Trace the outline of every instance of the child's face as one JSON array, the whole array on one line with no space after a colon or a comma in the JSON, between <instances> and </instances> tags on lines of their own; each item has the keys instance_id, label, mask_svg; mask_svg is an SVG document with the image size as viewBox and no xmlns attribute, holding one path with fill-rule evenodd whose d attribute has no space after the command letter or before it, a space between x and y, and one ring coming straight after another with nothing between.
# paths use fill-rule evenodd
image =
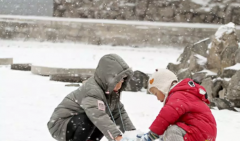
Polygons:
<instances>
[{"instance_id":1,"label":"child's face","mask_svg":"<svg viewBox=\"0 0 240 141\"><path fill-rule=\"evenodd\" d=\"M117 83L114 89L114 91L119 91L119 90L122 86L123 81L124 82L123 78L121 81Z\"/></svg>"},{"instance_id":2,"label":"child's face","mask_svg":"<svg viewBox=\"0 0 240 141\"><path fill-rule=\"evenodd\" d=\"M159 101L163 102L165 98L165 95L155 87L152 87L152 89L151 87L149 91L156 96Z\"/></svg>"}]
</instances>

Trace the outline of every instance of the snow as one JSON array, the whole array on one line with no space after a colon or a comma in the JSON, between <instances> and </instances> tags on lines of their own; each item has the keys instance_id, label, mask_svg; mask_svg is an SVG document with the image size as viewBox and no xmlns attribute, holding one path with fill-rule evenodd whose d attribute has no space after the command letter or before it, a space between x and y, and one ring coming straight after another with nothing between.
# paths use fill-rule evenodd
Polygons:
<instances>
[{"instance_id":1,"label":"snow","mask_svg":"<svg viewBox=\"0 0 240 141\"><path fill-rule=\"evenodd\" d=\"M215 34L216 39L220 40L221 37L225 34L231 34L231 33L236 31L235 24L231 22L225 25L220 26Z\"/></svg>"},{"instance_id":2,"label":"snow","mask_svg":"<svg viewBox=\"0 0 240 141\"><path fill-rule=\"evenodd\" d=\"M142 71L146 73L150 73L154 72L156 68L162 68L167 66L169 62L176 62L177 58L182 51L182 49L176 49L163 47L161 48L141 48L119 47L86 45L82 44L66 43L57 43L41 42L43 43L35 42L11 41L1 41L0 48L0 58L4 58L12 57L15 64L16 63L31 63L38 66L70 68L96 68L99 60L103 55L110 53L115 53L121 56L126 61L133 70L138 70Z\"/></svg>"},{"instance_id":3,"label":"snow","mask_svg":"<svg viewBox=\"0 0 240 141\"><path fill-rule=\"evenodd\" d=\"M54 109L62 100L67 94L76 89L76 87L64 87L68 83L49 81L49 77L34 75L30 72L11 70L9 66L0 66L0 113L1 117L0 124L0 141L56 141L51 137L47 127L47 123ZM9 56L14 57L14 62L24 62L29 61L35 63L43 61L47 64L54 65L55 62L57 67L59 65L67 66L69 62L73 62L69 66L79 66L88 67L88 65L93 66L98 62L99 57L104 54L112 52L119 53L134 68L142 68L147 71L152 71L152 68L156 68L160 67L165 68L168 62L172 62L168 58L176 59L181 52L175 49L162 48L158 49L144 49L112 47L104 46L92 46L69 44L63 44L24 42L10 42L2 41L0 47L0 57L5 56ZM148 128L156 117L163 105L158 101L154 95L149 95L144 92L123 92L122 100L129 115L137 129L142 132L148 132ZM240 113L227 110L212 110L217 122L218 132L217 141L224 141L228 140L235 141L239 140L240 118ZM147 61L142 61L143 56ZM61 59L65 57L65 61ZM141 62L144 66L140 66ZM102 141L106 141L105 137ZM138 58L140 61L136 62ZM79 62L75 60L80 60Z\"/></svg>"},{"instance_id":4,"label":"snow","mask_svg":"<svg viewBox=\"0 0 240 141\"><path fill-rule=\"evenodd\" d=\"M240 70L240 63L238 63L233 66L231 66L223 69L227 70Z\"/></svg>"},{"instance_id":5,"label":"snow","mask_svg":"<svg viewBox=\"0 0 240 141\"><path fill-rule=\"evenodd\" d=\"M232 79L230 78L224 78L225 81L230 81Z\"/></svg>"},{"instance_id":6,"label":"snow","mask_svg":"<svg viewBox=\"0 0 240 141\"><path fill-rule=\"evenodd\" d=\"M209 76L216 75L218 74L209 70L203 70L196 73L206 73L206 76Z\"/></svg>"},{"instance_id":7,"label":"snow","mask_svg":"<svg viewBox=\"0 0 240 141\"><path fill-rule=\"evenodd\" d=\"M207 62L207 58L205 58L205 57L198 54L193 55L197 58L197 63L200 65L205 65Z\"/></svg>"},{"instance_id":8,"label":"snow","mask_svg":"<svg viewBox=\"0 0 240 141\"><path fill-rule=\"evenodd\" d=\"M195 45L205 41L209 39L210 38L205 38L201 40L193 44Z\"/></svg>"},{"instance_id":9,"label":"snow","mask_svg":"<svg viewBox=\"0 0 240 141\"><path fill-rule=\"evenodd\" d=\"M190 0L193 2L200 5L205 6L212 0Z\"/></svg>"},{"instance_id":10,"label":"snow","mask_svg":"<svg viewBox=\"0 0 240 141\"><path fill-rule=\"evenodd\" d=\"M92 23L108 24L114 24L133 25L138 25L145 26L143 25L150 26L161 26L174 27L193 28L204 28L208 29L211 28L216 29L220 27L220 25L216 24L212 24L194 23L182 23L164 22L158 22L140 21L132 21L116 20L94 19L90 19L72 18L64 18L50 17L32 16L24 16L6 15L0 15L0 21L6 21L10 23L11 22L17 22L22 23L24 19L25 20L31 20L31 22L35 20L46 21L63 21L67 23L72 22ZM240 26L236 26L236 29L240 29ZM25 21L28 22L30 21Z\"/></svg>"}]
</instances>

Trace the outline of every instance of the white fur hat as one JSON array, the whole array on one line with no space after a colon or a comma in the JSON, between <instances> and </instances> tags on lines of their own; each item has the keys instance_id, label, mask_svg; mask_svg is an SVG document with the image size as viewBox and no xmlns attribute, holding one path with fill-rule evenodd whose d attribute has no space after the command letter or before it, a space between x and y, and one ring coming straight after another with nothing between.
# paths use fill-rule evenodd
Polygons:
<instances>
[{"instance_id":1,"label":"white fur hat","mask_svg":"<svg viewBox=\"0 0 240 141\"><path fill-rule=\"evenodd\" d=\"M162 92L163 92L164 95L168 95L168 93L170 89L171 85L173 81L178 81L177 77L174 73L167 69L156 69L156 73L155 71L149 79L148 84L148 90L149 92L150 88L155 87Z\"/></svg>"}]
</instances>

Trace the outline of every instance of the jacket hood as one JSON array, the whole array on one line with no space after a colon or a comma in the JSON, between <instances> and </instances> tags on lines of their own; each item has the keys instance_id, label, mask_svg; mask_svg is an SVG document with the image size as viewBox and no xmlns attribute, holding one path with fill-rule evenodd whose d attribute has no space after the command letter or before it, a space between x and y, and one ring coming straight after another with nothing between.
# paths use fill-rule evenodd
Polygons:
<instances>
[{"instance_id":1,"label":"jacket hood","mask_svg":"<svg viewBox=\"0 0 240 141\"><path fill-rule=\"evenodd\" d=\"M124 83L126 83L126 81L129 81L133 74L133 72L129 67L125 61L119 56L115 54L109 54L102 57L99 62L94 75L94 78L96 81L106 93L112 93L116 85L122 78L126 77Z\"/></svg>"},{"instance_id":2,"label":"jacket hood","mask_svg":"<svg viewBox=\"0 0 240 141\"><path fill-rule=\"evenodd\" d=\"M206 91L204 87L196 83L191 79L189 78L187 78L181 81L176 84L170 89L169 94L170 95L175 92L178 91L184 91L194 95L200 99L201 100L208 104L210 103L208 99L206 99L207 92Z\"/></svg>"}]
</instances>

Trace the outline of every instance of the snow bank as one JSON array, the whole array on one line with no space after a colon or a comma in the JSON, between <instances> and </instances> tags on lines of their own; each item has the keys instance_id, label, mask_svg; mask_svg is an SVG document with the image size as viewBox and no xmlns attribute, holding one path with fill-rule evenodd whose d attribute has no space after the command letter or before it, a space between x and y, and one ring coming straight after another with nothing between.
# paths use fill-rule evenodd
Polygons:
<instances>
[{"instance_id":1,"label":"snow bank","mask_svg":"<svg viewBox=\"0 0 240 141\"><path fill-rule=\"evenodd\" d=\"M123 47L117 46L113 47L104 45L102 46L89 45L69 43L59 43L41 42L43 43L35 42L9 41L1 41L0 48L0 57L12 57L15 63L30 63L34 65L41 66L61 68L96 68L99 60L103 55L110 53L115 53L121 56L129 65L134 70L140 70L146 73L152 73L157 68L166 68L169 62L174 62L181 53L183 49L176 49L167 47L157 48L139 48Z\"/></svg>"},{"instance_id":2,"label":"snow bank","mask_svg":"<svg viewBox=\"0 0 240 141\"><path fill-rule=\"evenodd\" d=\"M51 136L47 128L47 124L54 109L62 101L65 96L77 88L75 87L65 87L66 83L62 82L49 81L49 77L45 77L34 75L29 72L18 71L12 70L8 67L2 66L4 67L0 67L0 112L1 117L0 124L0 141L55 141ZM101 55L111 52L120 53L134 68L139 67L141 63L143 68L150 70L152 66L156 67L161 66L164 68L167 63L171 61L169 58L175 60L178 55L171 50L165 49L152 51L133 49L135 48L123 48L91 46L79 45L78 43L75 47L70 44L57 44L45 44L39 43L34 45L25 43L19 44L19 41L14 46L12 42L1 42L0 47L0 55L13 56L18 61L35 61L40 60L49 61L53 63L58 63L52 60L54 57L64 65L70 61L71 59L70 55L74 57L72 59L80 60L79 65L84 65L85 61L90 64L96 64ZM163 106L154 95L149 95L144 92L123 92L121 99L133 123L137 129L145 133L149 131L149 127L156 117ZM227 110L211 110L216 119L218 131L218 133L216 141L239 141L240 115L239 113ZM145 57L146 62L138 59L142 57ZM65 62L61 62L61 58L65 58ZM104 137L101 141L108 141ZM93 58L97 58L88 60L87 58ZM85 58L81 55L85 54ZM135 135L130 133L130 136ZM65 54L70 54L69 56Z\"/></svg>"}]
</instances>

